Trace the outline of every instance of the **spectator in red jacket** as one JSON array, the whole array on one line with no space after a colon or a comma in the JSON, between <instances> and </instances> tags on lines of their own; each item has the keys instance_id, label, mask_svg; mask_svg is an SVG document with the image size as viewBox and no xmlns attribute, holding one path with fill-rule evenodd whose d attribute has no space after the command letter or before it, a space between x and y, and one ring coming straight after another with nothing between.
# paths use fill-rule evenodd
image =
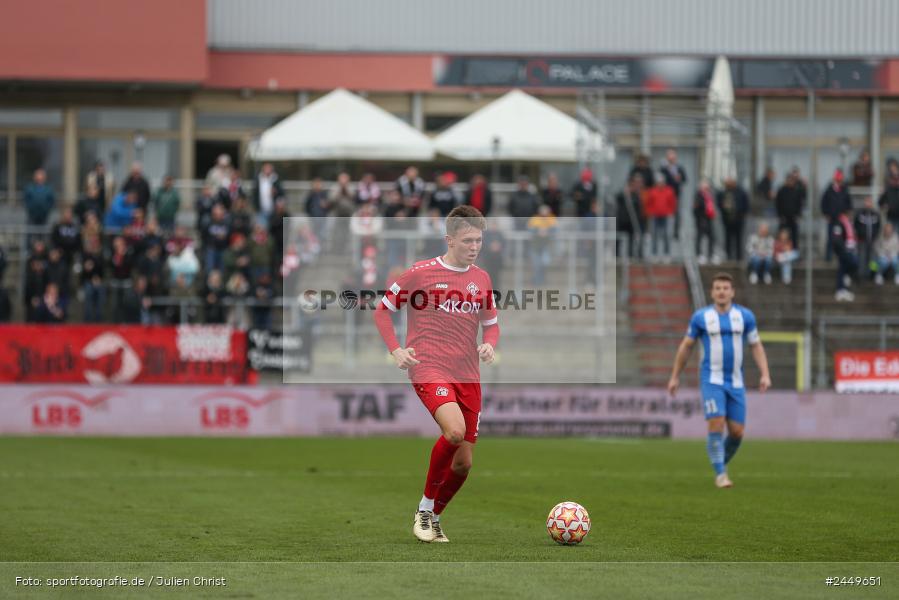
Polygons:
<instances>
[{"instance_id":1,"label":"spectator in red jacket","mask_svg":"<svg viewBox=\"0 0 899 600\"><path fill-rule=\"evenodd\" d=\"M676 199L675 194L671 187L666 184L664 176L657 172L655 179L655 185L646 192L645 211L651 223L652 243L652 252L654 256L659 257L657 246L660 238L664 248L663 256L668 257L670 253L668 226L669 220L676 210Z\"/></svg>"}]
</instances>

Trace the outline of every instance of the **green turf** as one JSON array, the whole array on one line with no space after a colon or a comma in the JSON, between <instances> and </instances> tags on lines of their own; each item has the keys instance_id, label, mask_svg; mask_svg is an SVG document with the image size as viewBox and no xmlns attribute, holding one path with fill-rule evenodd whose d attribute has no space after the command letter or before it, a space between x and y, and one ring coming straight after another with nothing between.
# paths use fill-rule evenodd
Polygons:
<instances>
[{"instance_id":1,"label":"green turf","mask_svg":"<svg viewBox=\"0 0 899 600\"><path fill-rule=\"evenodd\" d=\"M230 588L166 590L175 593L268 597L295 593L307 597L341 594L421 596L413 582L424 572L463 587L473 585L523 597L542 597L547 590L577 596L593 590L620 597L664 590L663 597L703 597L722 578L742 582L734 589L749 596L788 597L885 597L899 593L899 447L894 443L779 442L747 440L729 471L737 485L731 490L715 490L703 442L485 439L478 444L472 476L445 514L443 525L452 542L446 545L420 545L410 535L411 516L419 498L431 442L423 439L188 439L0 438L0 597L11 590L15 576L113 575L119 573L145 577L213 574L231 578ZM560 500L577 500L590 511L594 529L579 548L556 547L542 527L547 511ZM827 590L824 576L883 576L881 587ZM25 564L21 563L131 562L132 564ZM145 564L205 560L212 564ZM117 598L125 589L101 591ZM48 588L30 591L45 598Z\"/></svg>"}]
</instances>

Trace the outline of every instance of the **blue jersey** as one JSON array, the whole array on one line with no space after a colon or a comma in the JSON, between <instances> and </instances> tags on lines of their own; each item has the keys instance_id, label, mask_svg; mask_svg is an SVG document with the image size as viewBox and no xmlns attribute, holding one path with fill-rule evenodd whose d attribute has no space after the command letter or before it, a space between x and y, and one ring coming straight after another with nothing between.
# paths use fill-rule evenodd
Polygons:
<instances>
[{"instance_id":1,"label":"blue jersey","mask_svg":"<svg viewBox=\"0 0 899 600\"><path fill-rule=\"evenodd\" d=\"M745 343L754 344L760 341L754 314L748 309L734 303L726 314L719 313L713 304L695 312L690 321L687 336L693 339L701 338L703 346L703 357L700 368L700 383L706 385L710 384L728 386L738 389L744 388L743 375L743 351Z\"/></svg>"}]
</instances>

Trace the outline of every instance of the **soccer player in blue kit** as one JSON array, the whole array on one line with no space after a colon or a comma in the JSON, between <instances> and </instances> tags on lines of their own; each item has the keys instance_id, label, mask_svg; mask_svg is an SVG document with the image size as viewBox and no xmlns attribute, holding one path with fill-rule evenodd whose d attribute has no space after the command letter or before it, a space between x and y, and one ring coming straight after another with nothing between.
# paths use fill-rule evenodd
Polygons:
<instances>
[{"instance_id":1,"label":"soccer player in blue kit","mask_svg":"<svg viewBox=\"0 0 899 600\"><path fill-rule=\"evenodd\" d=\"M726 471L726 466L739 448L743 436L746 414L746 400L742 366L744 343L748 343L761 375L759 386L761 392L765 392L771 385L767 359L757 328L755 316L750 310L733 302L735 292L732 277L726 273L717 273L712 282L711 293L713 304L694 312L687 332L678 349L667 391L674 396L679 386L679 377L689 358L696 340L701 339L703 346L703 357L700 368L700 384L703 406L708 426L708 455L716 475L715 483L718 488L730 488L733 484ZM727 438L723 437L726 424Z\"/></svg>"}]
</instances>

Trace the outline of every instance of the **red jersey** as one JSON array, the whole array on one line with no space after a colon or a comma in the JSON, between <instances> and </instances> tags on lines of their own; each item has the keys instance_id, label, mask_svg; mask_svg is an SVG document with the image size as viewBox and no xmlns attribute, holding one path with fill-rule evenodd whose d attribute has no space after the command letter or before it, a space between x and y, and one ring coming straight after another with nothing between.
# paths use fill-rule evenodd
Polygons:
<instances>
[{"instance_id":1,"label":"red jersey","mask_svg":"<svg viewBox=\"0 0 899 600\"><path fill-rule=\"evenodd\" d=\"M409 370L409 377L415 382L440 382L474 383L480 381L478 346L478 326L490 327L498 322L491 281L487 272L474 265L464 268L449 266L439 257L418 262L388 285L388 289L381 301L386 308L394 312L407 307L407 332L405 346L415 348L415 358L421 362ZM397 347L388 342L388 350L392 352Z\"/></svg>"}]
</instances>

